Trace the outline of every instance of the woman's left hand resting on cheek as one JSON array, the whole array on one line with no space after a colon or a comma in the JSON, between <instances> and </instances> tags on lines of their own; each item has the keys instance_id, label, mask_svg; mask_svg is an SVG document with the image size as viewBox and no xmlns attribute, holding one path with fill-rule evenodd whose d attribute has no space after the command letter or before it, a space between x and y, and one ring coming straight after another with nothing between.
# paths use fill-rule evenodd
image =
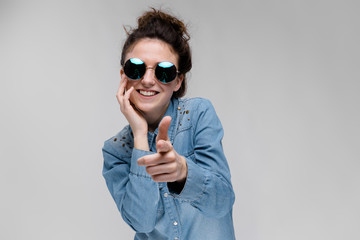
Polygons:
<instances>
[{"instance_id":1,"label":"woman's left hand resting on cheek","mask_svg":"<svg viewBox=\"0 0 360 240\"><path fill-rule=\"evenodd\" d=\"M156 182L184 182L187 176L187 166L185 158L177 153L174 149L169 139L168 134L168 129L170 125L171 121L171 116L167 116L162 119L159 125L159 131L156 140L156 145L157 153L149 155L139 158L137 162L139 166L145 166L147 172L152 178Z\"/></svg>"}]
</instances>

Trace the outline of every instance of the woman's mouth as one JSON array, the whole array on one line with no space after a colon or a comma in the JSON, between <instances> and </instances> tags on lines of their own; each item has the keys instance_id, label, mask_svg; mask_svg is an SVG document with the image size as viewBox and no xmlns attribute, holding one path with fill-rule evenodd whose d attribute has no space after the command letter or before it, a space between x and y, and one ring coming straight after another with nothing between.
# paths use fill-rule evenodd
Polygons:
<instances>
[{"instance_id":1,"label":"woman's mouth","mask_svg":"<svg viewBox=\"0 0 360 240\"><path fill-rule=\"evenodd\" d=\"M137 90L141 95L149 97L149 96L153 96L157 94L158 92L150 90Z\"/></svg>"}]
</instances>

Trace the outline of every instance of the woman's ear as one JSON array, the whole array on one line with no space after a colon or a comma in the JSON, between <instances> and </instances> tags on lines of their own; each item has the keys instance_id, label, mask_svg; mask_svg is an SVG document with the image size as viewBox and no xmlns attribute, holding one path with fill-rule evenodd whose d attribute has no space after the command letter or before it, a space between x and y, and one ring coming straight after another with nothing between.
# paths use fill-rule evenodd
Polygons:
<instances>
[{"instance_id":1,"label":"woman's ear","mask_svg":"<svg viewBox=\"0 0 360 240\"><path fill-rule=\"evenodd\" d=\"M185 75L181 74L176 78L177 83L174 89L174 92L178 91L180 89L182 82L184 78L184 76Z\"/></svg>"}]
</instances>

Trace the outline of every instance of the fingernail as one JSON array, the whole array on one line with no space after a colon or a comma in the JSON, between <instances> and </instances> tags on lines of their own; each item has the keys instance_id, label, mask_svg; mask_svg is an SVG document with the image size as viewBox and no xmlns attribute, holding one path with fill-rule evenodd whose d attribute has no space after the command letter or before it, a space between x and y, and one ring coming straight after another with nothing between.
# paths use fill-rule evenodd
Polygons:
<instances>
[{"instance_id":1,"label":"fingernail","mask_svg":"<svg viewBox=\"0 0 360 240\"><path fill-rule=\"evenodd\" d=\"M138 165L140 166L144 164L144 160L140 158L140 159L137 160Z\"/></svg>"}]
</instances>

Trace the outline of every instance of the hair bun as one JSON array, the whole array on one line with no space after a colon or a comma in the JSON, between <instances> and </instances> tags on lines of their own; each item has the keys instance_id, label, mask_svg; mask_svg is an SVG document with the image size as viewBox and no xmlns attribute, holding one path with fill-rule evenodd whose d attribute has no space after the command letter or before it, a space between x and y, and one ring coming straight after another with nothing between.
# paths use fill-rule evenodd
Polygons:
<instances>
[{"instance_id":1,"label":"hair bun","mask_svg":"<svg viewBox=\"0 0 360 240\"><path fill-rule=\"evenodd\" d=\"M184 23L175 17L168 14L162 11L152 8L152 11L148 11L138 18L138 30L142 29L157 28L157 26L162 25L166 25L169 30L171 29L177 33L178 35L182 36L183 39L187 41L190 39L190 35L188 33L187 28Z\"/></svg>"}]
</instances>

